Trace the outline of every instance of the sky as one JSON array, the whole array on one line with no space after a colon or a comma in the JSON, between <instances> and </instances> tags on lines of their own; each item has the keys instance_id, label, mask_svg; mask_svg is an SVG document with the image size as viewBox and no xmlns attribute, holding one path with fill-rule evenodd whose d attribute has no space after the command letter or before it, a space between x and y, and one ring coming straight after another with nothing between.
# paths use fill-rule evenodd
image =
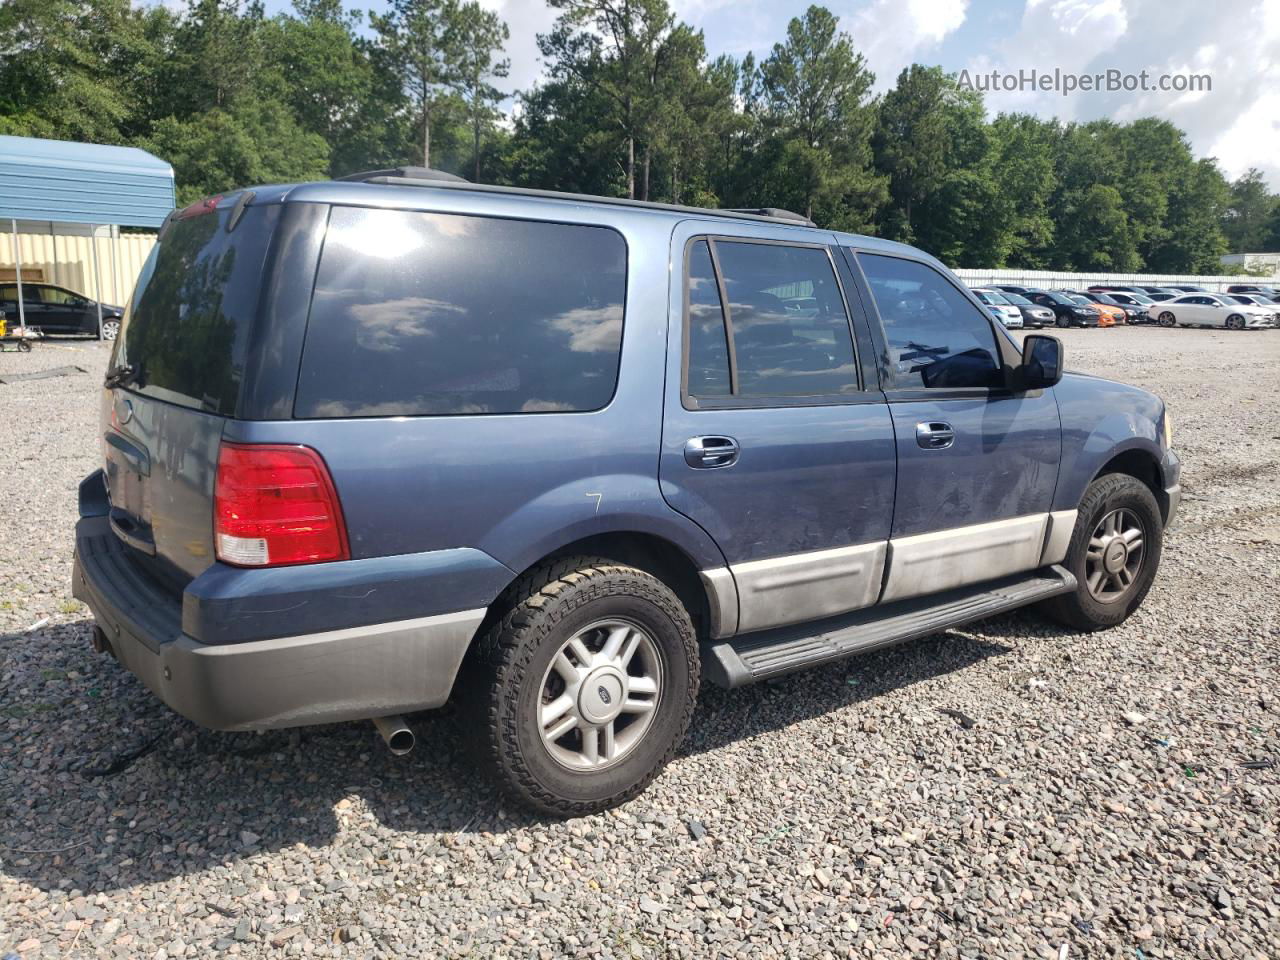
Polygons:
<instances>
[{"instance_id":1,"label":"sky","mask_svg":"<svg viewBox=\"0 0 1280 960\"><path fill-rule=\"evenodd\" d=\"M1198 91L1089 91L999 90L985 94L988 112L1023 111L1064 120L1085 121L1106 116L1122 123L1150 115L1169 120L1187 133L1197 156L1214 156L1230 180L1254 166L1263 171L1273 191L1280 191L1280 0L876 0L829 0L824 4L835 13L876 76L876 90L885 91L909 63L939 64L949 72L967 71L974 82L994 69L1009 74L1032 70L1092 74L1114 69L1135 75L1146 69L1153 83L1162 75L1209 74L1211 89ZM670 0L678 17L703 31L709 55L755 53L759 60L785 35L787 22L807 9L808 0ZM542 72L535 34L548 30L556 13L540 0L480 0L507 20L511 33L509 90L529 88ZM290 0L268 0L268 10L287 9ZM359 5L381 7L381 0Z\"/></svg>"}]
</instances>

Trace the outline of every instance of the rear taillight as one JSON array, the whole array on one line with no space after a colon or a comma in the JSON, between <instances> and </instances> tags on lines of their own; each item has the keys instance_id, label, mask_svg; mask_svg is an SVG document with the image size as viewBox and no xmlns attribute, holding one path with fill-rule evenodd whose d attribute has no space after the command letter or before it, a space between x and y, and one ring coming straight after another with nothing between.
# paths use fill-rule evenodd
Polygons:
<instances>
[{"instance_id":1,"label":"rear taillight","mask_svg":"<svg viewBox=\"0 0 1280 960\"><path fill-rule=\"evenodd\" d=\"M215 485L214 526L217 559L232 565L256 567L314 563L349 559L350 554L341 506L325 462L313 448L302 446L223 443L220 448Z\"/></svg>"}]
</instances>

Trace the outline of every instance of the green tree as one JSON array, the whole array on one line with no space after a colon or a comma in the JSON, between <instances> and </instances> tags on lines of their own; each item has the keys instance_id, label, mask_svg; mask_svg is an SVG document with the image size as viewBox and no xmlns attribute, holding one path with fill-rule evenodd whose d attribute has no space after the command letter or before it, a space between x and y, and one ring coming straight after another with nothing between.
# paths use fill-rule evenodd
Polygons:
<instances>
[{"instance_id":1,"label":"green tree","mask_svg":"<svg viewBox=\"0 0 1280 960\"><path fill-rule=\"evenodd\" d=\"M1280 209L1280 198L1270 193L1261 171L1252 168L1231 184L1229 201L1223 219L1222 229L1230 252L1255 252L1263 250L1268 241L1272 222Z\"/></svg>"},{"instance_id":2,"label":"green tree","mask_svg":"<svg viewBox=\"0 0 1280 960\"><path fill-rule=\"evenodd\" d=\"M453 44L456 34L453 27L458 7L450 0L391 0L387 14L370 13L370 22L376 36L376 41L391 68L402 77L405 90L420 115L422 166L431 167L432 110L441 94L456 82L456 51Z\"/></svg>"},{"instance_id":3,"label":"green tree","mask_svg":"<svg viewBox=\"0 0 1280 960\"><path fill-rule=\"evenodd\" d=\"M609 108L596 120L599 129L616 131L624 153L625 195L631 199L637 196L637 144L643 140L653 113L660 71L655 62L676 24L665 0L547 0L552 7L562 11L550 33L538 37L540 50L549 61L549 73L563 91L571 84L580 84L602 95Z\"/></svg>"},{"instance_id":4,"label":"green tree","mask_svg":"<svg viewBox=\"0 0 1280 960\"><path fill-rule=\"evenodd\" d=\"M875 79L847 33L838 31L836 17L824 7L810 6L803 16L789 21L785 42L776 44L760 68L760 80L766 109L785 145L773 154L788 168L794 188L789 193L800 198L800 207L810 218L819 204L829 209L839 223L868 222L883 200L884 185L871 169L870 138L875 118L869 95Z\"/></svg>"},{"instance_id":5,"label":"green tree","mask_svg":"<svg viewBox=\"0 0 1280 960\"><path fill-rule=\"evenodd\" d=\"M496 104L505 96L490 81L507 77L509 70L509 59L494 59L509 38L509 28L496 14L483 8L474 0L468 0L458 10L452 26L454 33L451 44L457 57L456 84L464 102L473 137L473 174L476 181L481 179L481 142L483 131L497 120Z\"/></svg>"}]
</instances>

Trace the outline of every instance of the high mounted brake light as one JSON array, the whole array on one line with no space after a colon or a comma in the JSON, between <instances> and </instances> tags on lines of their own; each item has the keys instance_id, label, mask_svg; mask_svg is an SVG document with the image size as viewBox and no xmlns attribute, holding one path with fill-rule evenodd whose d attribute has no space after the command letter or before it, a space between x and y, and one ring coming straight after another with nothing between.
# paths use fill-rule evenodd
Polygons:
<instances>
[{"instance_id":1,"label":"high mounted brake light","mask_svg":"<svg viewBox=\"0 0 1280 960\"><path fill-rule=\"evenodd\" d=\"M243 444L224 442L220 448L215 485L214 521L216 552L219 561L236 566L259 567L316 563L349 559L350 554L342 508L327 467L317 451L305 446Z\"/></svg>"},{"instance_id":2,"label":"high mounted brake light","mask_svg":"<svg viewBox=\"0 0 1280 960\"><path fill-rule=\"evenodd\" d=\"M181 210L173 218L183 220L215 212L222 198L220 194L194 202Z\"/></svg>"}]
</instances>

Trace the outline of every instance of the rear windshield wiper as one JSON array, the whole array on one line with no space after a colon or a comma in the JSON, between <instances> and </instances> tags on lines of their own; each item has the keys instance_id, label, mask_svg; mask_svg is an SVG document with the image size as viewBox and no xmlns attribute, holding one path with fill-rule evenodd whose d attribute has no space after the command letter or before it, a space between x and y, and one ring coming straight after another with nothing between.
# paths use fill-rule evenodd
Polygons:
<instances>
[{"instance_id":1,"label":"rear windshield wiper","mask_svg":"<svg viewBox=\"0 0 1280 960\"><path fill-rule=\"evenodd\" d=\"M104 388L113 389L126 386L138 376L138 368L132 364L125 363L116 365L108 370L104 379Z\"/></svg>"}]
</instances>

